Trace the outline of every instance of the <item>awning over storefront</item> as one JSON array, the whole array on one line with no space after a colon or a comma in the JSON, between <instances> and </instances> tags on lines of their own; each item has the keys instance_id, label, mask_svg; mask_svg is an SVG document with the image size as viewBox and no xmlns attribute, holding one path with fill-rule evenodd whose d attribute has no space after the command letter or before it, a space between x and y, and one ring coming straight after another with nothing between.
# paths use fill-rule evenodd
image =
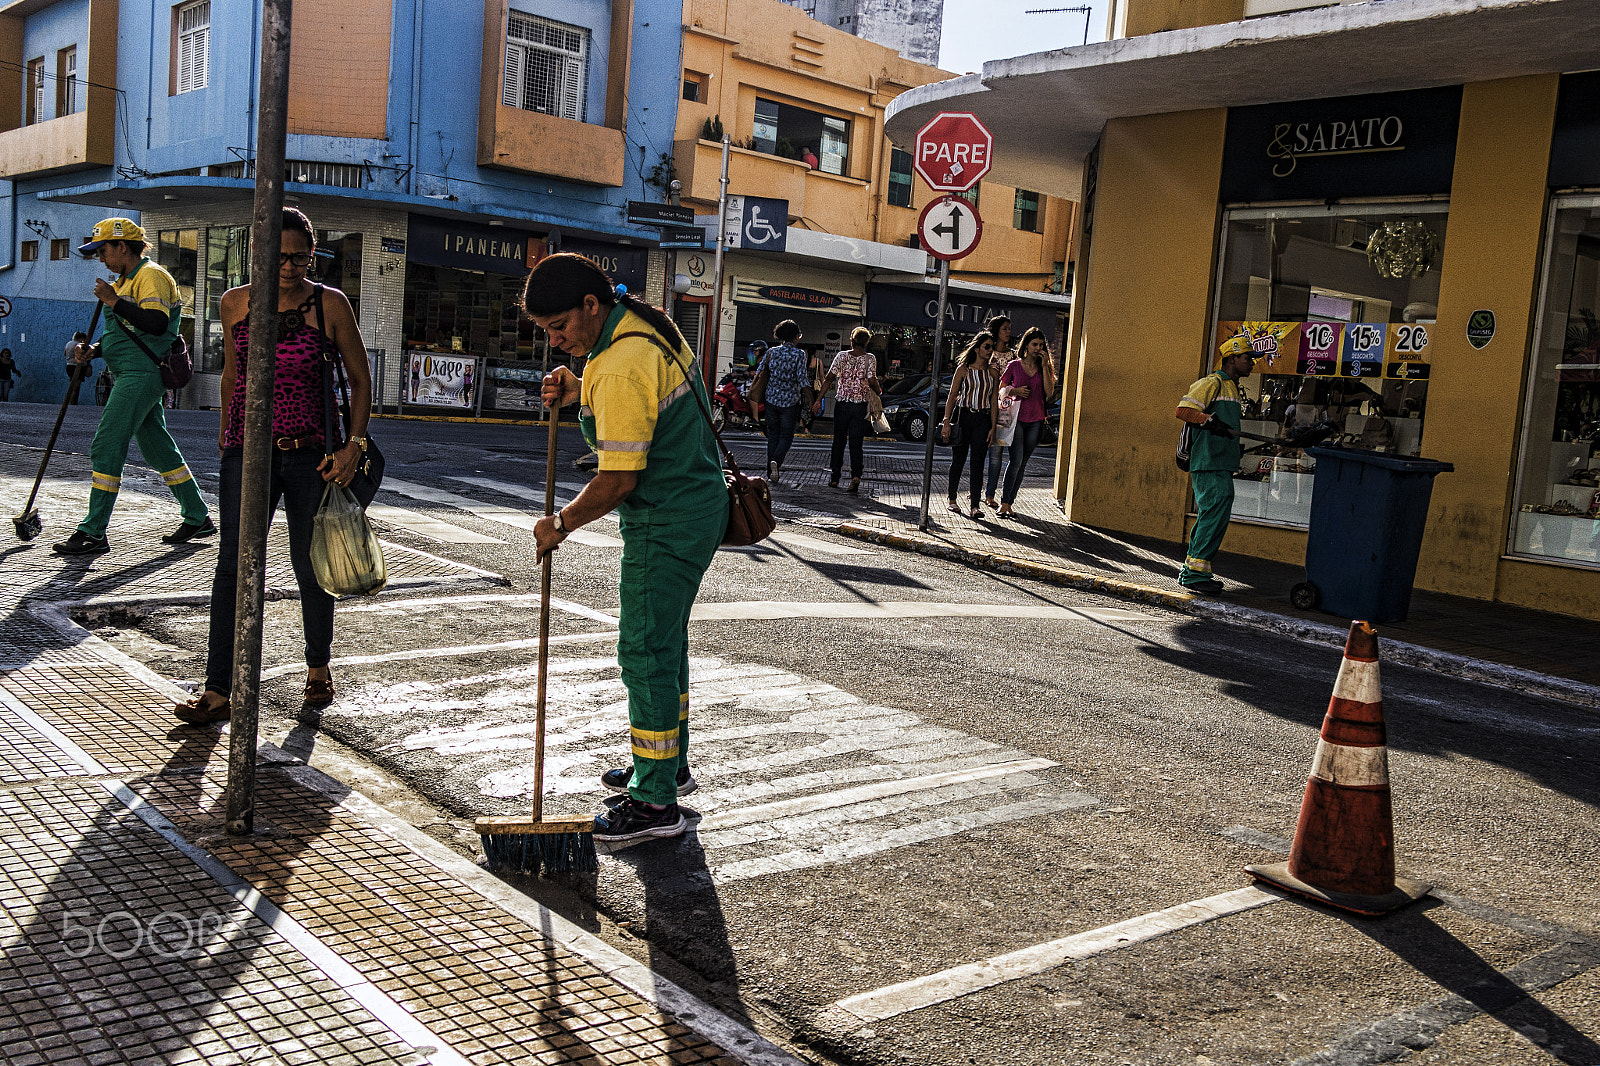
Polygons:
<instances>
[{"instance_id":1,"label":"awning over storefront","mask_svg":"<svg viewBox=\"0 0 1600 1066\"><path fill-rule=\"evenodd\" d=\"M982 73L910 89L888 105L886 132L895 143L909 144L932 115L945 110L972 111L990 127L996 142L991 180L1079 200L1082 162L1110 119L1451 85L1532 74L1582 70L1600 66L1595 26L1600 24L1600 0L1391 0L1381 3L1342 5L1193 29L1175 30L985 63Z\"/></svg>"},{"instance_id":2,"label":"awning over storefront","mask_svg":"<svg viewBox=\"0 0 1600 1066\"><path fill-rule=\"evenodd\" d=\"M1069 312L1071 302L1068 297L1039 294L1029 299L1020 299L1018 291L951 282L946 307L946 329L968 334L979 332L991 316L1000 315L1010 317L1015 338L1029 327L1039 327L1049 339L1054 337L1057 316ZM933 327L937 322L938 286L936 281L899 277L892 283L876 281L867 286L867 320L873 323Z\"/></svg>"}]
</instances>

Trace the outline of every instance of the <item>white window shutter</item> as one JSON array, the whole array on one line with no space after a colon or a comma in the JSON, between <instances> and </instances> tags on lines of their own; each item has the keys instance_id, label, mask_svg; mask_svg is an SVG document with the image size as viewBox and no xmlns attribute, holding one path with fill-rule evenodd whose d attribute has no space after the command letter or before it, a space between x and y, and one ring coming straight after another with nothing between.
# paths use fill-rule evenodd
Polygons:
<instances>
[{"instance_id":1,"label":"white window shutter","mask_svg":"<svg viewBox=\"0 0 1600 1066\"><path fill-rule=\"evenodd\" d=\"M502 103L506 106L523 107L523 49L516 45L507 45L506 52Z\"/></svg>"},{"instance_id":2,"label":"white window shutter","mask_svg":"<svg viewBox=\"0 0 1600 1066\"><path fill-rule=\"evenodd\" d=\"M208 84L209 64L209 24L194 35L194 61L195 68L193 89L205 88Z\"/></svg>"},{"instance_id":3,"label":"white window shutter","mask_svg":"<svg viewBox=\"0 0 1600 1066\"><path fill-rule=\"evenodd\" d=\"M193 44L193 39L191 35L185 34L180 37L178 64L177 93L181 94L192 90Z\"/></svg>"},{"instance_id":4,"label":"white window shutter","mask_svg":"<svg viewBox=\"0 0 1600 1066\"><path fill-rule=\"evenodd\" d=\"M582 82L584 65L581 59L569 57L564 62L563 94L560 117L581 121L585 118L581 112L583 89Z\"/></svg>"}]
</instances>

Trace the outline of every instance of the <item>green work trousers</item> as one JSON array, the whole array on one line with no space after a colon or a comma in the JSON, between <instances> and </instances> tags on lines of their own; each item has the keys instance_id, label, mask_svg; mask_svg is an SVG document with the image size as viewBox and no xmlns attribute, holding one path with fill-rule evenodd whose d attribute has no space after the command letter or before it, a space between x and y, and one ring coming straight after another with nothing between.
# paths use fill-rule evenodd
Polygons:
<instances>
[{"instance_id":1,"label":"green work trousers","mask_svg":"<svg viewBox=\"0 0 1600 1066\"><path fill-rule=\"evenodd\" d=\"M137 441L145 462L158 471L180 505L183 521L196 524L204 521L209 513L182 455L165 424L162 402L165 390L158 373L125 372L118 375L104 408L91 446L92 482L88 515L77 529L90 536L104 537L118 495L130 441Z\"/></svg>"},{"instance_id":2,"label":"green work trousers","mask_svg":"<svg viewBox=\"0 0 1600 1066\"><path fill-rule=\"evenodd\" d=\"M627 690L633 762L629 793L634 799L660 805L676 803L678 769L688 766L688 622L703 576L713 560L725 526L725 520L654 523L624 517L620 525L624 546L621 560L618 656L621 678Z\"/></svg>"},{"instance_id":3,"label":"green work trousers","mask_svg":"<svg viewBox=\"0 0 1600 1066\"><path fill-rule=\"evenodd\" d=\"M1180 584L1187 586L1214 580L1211 561L1219 549L1230 520L1234 497L1233 471L1229 470L1191 471L1191 483L1196 501L1197 518L1191 533L1186 560L1179 576Z\"/></svg>"}]
</instances>

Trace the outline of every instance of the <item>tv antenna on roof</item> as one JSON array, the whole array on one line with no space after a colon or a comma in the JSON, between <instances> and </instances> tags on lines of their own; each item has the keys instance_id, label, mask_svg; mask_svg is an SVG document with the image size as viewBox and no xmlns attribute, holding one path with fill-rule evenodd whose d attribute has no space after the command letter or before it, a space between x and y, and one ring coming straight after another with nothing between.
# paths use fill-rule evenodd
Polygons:
<instances>
[{"instance_id":1,"label":"tv antenna on roof","mask_svg":"<svg viewBox=\"0 0 1600 1066\"><path fill-rule=\"evenodd\" d=\"M1028 14L1051 13L1080 13L1085 17L1083 45L1086 45L1089 31L1089 25L1092 8L1088 4L1079 6L1044 9L1030 9L1023 12Z\"/></svg>"}]
</instances>

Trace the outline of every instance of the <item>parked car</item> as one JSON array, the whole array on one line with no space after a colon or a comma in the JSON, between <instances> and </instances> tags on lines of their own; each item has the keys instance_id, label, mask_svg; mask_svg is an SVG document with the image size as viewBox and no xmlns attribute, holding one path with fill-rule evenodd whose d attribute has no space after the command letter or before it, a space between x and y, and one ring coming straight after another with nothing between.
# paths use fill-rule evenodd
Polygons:
<instances>
[{"instance_id":1,"label":"parked car","mask_svg":"<svg viewBox=\"0 0 1600 1066\"><path fill-rule=\"evenodd\" d=\"M895 393L891 391L884 396L885 416L892 429L908 441L919 442L926 440L928 429L929 378L924 376L916 382L920 387L914 392ZM938 397L938 404L941 411L950 391L952 375L942 379Z\"/></svg>"}]
</instances>

